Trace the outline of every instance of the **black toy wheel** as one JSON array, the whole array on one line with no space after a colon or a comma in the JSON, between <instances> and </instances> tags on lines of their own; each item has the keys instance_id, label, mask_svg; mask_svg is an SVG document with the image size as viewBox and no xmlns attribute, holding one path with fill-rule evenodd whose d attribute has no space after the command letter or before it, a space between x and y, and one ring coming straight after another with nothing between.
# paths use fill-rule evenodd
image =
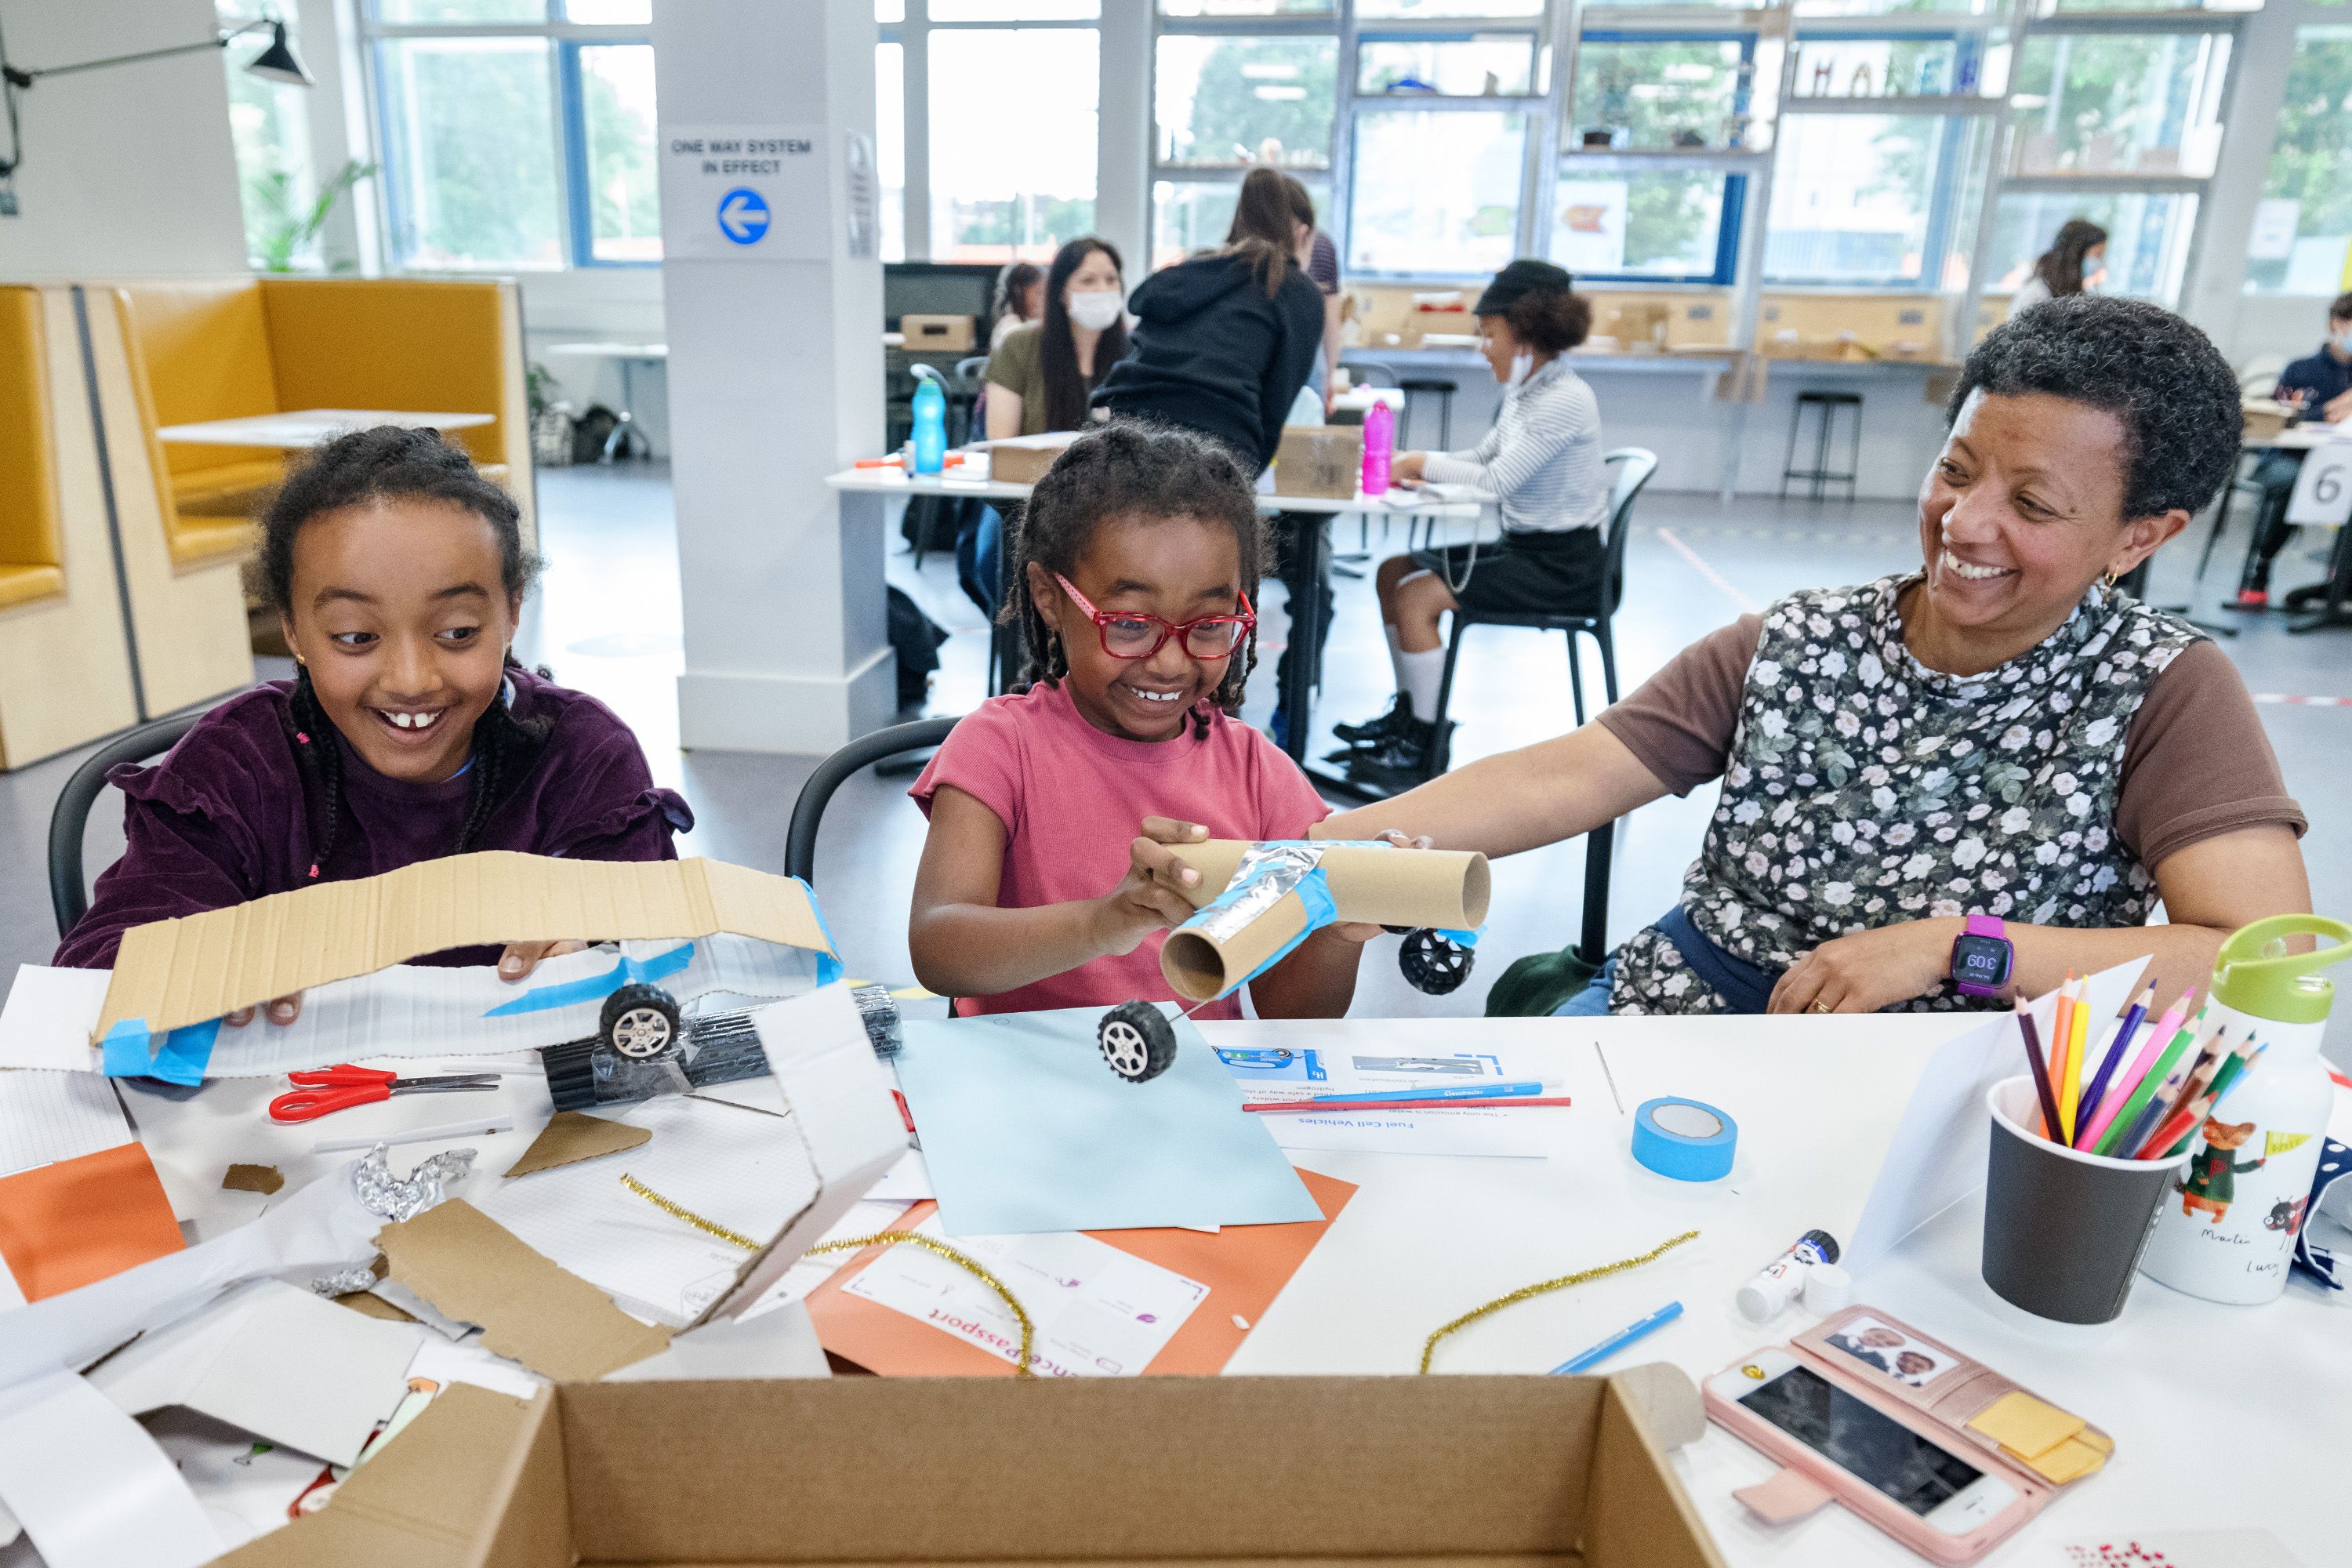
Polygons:
<instances>
[{"instance_id":1,"label":"black toy wheel","mask_svg":"<svg viewBox=\"0 0 2352 1568\"><path fill-rule=\"evenodd\" d=\"M1098 1047L1107 1064L1119 1077L1136 1084L1147 1081L1163 1072L1174 1058L1178 1046L1171 1025L1160 1009L1148 1002L1131 1001L1108 1010L1102 1017L1097 1027Z\"/></svg>"},{"instance_id":2,"label":"black toy wheel","mask_svg":"<svg viewBox=\"0 0 2352 1568\"><path fill-rule=\"evenodd\" d=\"M1400 950L1400 969L1410 984L1425 994L1443 995L1458 989L1469 977L1475 960L1475 951L1431 928L1420 928L1407 935Z\"/></svg>"},{"instance_id":3,"label":"black toy wheel","mask_svg":"<svg viewBox=\"0 0 2352 1568\"><path fill-rule=\"evenodd\" d=\"M616 1053L631 1060L650 1060L675 1049L681 1035L678 1005L667 991L649 984L639 983L622 986L607 998L601 1012L600 1033Z\"/></svg>"}]
</instances>

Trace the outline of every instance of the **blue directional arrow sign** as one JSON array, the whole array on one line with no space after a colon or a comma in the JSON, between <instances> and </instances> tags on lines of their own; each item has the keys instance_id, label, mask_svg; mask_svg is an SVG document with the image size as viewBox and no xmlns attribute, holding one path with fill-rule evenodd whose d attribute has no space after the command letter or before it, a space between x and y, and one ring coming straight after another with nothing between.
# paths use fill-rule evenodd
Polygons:
<instances>
[{"instance_id":1,"label":"blue directional arrow sign","mask_svg":"<svg viewBox=\"0 0 2352 1568\"><path fill-rule=\"evenodd\" d=\"M721 198L717 210L717 220L721 232L730 241L741 246L752 245L761 239L770 227L771 213L767 201L758 191L746 187L737 187L727 192Z\"/></svg>"}]
</instances>

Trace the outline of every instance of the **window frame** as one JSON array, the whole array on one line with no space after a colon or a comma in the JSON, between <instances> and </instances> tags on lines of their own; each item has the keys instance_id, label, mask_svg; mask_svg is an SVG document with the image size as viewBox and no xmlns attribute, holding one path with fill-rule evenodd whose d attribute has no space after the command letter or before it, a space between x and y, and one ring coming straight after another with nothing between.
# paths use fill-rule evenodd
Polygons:
<instances>
[{"instance_id":1,"label":"window frame","mask_svg":"<svg viewBox=\"0 0 2352 1568\"><path fill-rule=\"evenodd\" d=\"M381 243L391 271L428 273L451 269L414 268L403 249L403 174L396 166L390 104L383 89L383 46L407 39L521 37L547 39L551 122L562 210L557 228L564 254L558 268L538 268L508 264L465 270L481 274L600 269L643 270L660 268L661 260L598 259L593 251L593 201L589 181L584 87L581 79L580 52L582 47L653 43L649 24L586 25L561 19L563 0L544 0L542 21L394 23L380 20L378 0L357 0L358 53L362 62L369 122L375 142L374 160L379 165Z\"/></svg>"}]
</instances>

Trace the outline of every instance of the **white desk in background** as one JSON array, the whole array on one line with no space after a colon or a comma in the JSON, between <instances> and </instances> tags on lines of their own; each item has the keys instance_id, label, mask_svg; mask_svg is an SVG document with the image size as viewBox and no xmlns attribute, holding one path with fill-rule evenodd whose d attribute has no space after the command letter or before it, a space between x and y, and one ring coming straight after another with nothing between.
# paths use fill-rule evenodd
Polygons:
<instances>
[{"instance_id":1,"label":"white desk in background","mask_svg":"<svg viewBox=\"0 0 2352 1568\"><path fill-rule=\"evenodd\" d=\"M1512 1306L1448 1338L1436 1352L1439 1373L1544 1371L1672 1300L1685 1315L1594 1370L1669 1361L1699 1380L1761 1345L1784 1343L1816 1320L1794 1307L1763 1328L1738 1317L1733 1292L1807 1228L1849 1239L1920 1068L1937 1047L1980 1020L1955 1014L1849 1017L1342 1020L1201 1024L1213 1046L1410 1055L1504 1051L1574 1099L1572 1107L1519 1111L1540 1130L1542 1160L1298 1152L1293 1163L1357 1184L1359 1191L1232 1360L1229 1373L1412 1374L1430 1331L1517 1287L1643 1253L1685 1229L1700 1237L1649 1266ZM2267 1528L2308 1568L2344 1561L2336 1492L2352 1440L2352 1311L2326 1304L2305 1280L2263 1308L2215 1306L2141 1279L2116 1324L2076 1330L2029 1319L1996 1299L1979 1278L1980 1197L1949 1208L1856 1282L1856 1295L2100 1426L2118 1443L2113 1461L1983 1561L1992 1568L2074 1568L2063 1544L2179 1530ZM264 1114L278 1079L214 1080L184 1103L128 1089L128 1104L180 1214L200 1240L253 1218L265 1200L217 1188L229 1162L273 1163L296 1185L350 1158L312 1155L316 1140L383 1135L477 1117L512 1117L517 1131L450 1142L481 1149L478 1171L505 1170L549 1114L544 1081L526 1071L487 1094L400 1097L287 1127ZM1916 1568L1923 1561L1835 1504L1783 1529L1756 1524L1729 1493L1771 1473L1765 1458L1713 1426L1673 1461L1727 1560L1736 1564ZM1720 1107L1740 1128L1734 1173L1715 1184L1678 1184L1636 1166L1628 1153L1632 1109L1667 1093ZM437 1148L415 1142L395 1152L403 1169ZM2336 1135L2352 1131L2340 1094Z\"/></svg>"},{"instance_id":2,"label":"white desk in background","mask_svg":"<svg viewBox=\"0 0 2352 1568\"><path fill-rule=\"evenodd\" d=\"M622 385L621 403L614 428L605 440L598 461L608 464L614 460L616 452L626 446L632 432L643 445L648 460L652 455L652 445L635 416L635 374L640 365L666 363L669 352L666 342L635 343L621 342L588 341L551 344L542 351L546 357L612 361L618 365Z\"/></svg>"},{"instance_id":3,"label":"white desk in background","mask_svg":"<svg viewBox=\"0 0 2352 1568\"><path fill-rule=\"evenodd\" d=\"M161 440L179 444L307 449L344 432L386 425L447 431L477 427L495 423L497 416L480 413L323 408L300 410L160 426L156 434Z\"/></svg>"},{"instance_id":4,"label":"white desk in background","mask_svg":"<svg viewBox=\"0 0 2352 1568\"><path fill-rule=\"evenodd\" d=\"M989 501L1026 500L1032 487L992 479L985 449L966 449L963 463L936 475L908 475L900 466L853 468L829 476L825 483L838 493L844 532L871 533L873 549L853 542L848 559L871 560L880 577L887 506L919 496L977 499ZM1490 500L1417 500L1401 488L1381 497L1326 498L1257 494L1256 506L1261 515L1297 514L1317 517L1323 526L1303 531L1315 549L1294 552L1286 574L1292 647L1317 647L1319 597L1311 591L1328 549L1329 518L1355 513L1477 521ZM1292 756L1304 763L1315 673L1313 658L1300 656L1290 660L1290 683L1282 697L1293 720L1288 739ZM1016 655L1010 627L999 626L993 633L989 689L992 694L1010 679Z\"/></svg>"}]
</instances>

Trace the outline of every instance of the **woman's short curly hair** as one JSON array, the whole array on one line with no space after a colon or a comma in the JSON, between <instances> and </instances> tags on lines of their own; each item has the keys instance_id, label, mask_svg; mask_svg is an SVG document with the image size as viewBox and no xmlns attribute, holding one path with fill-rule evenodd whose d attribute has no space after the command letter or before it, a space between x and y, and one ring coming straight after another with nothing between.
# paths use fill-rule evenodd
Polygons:
<instances>
[{"instance_id":1,"label":"woman's short curly hair","mask_svg":"<svg viewBox=\"0 0 2352 1568\"><path fill-rule=\"evenodd\" d=\"M2143 300L2088 294L2056 299L2033 307L1997 327L1970 352L1946 408L1948 429L1975 391L1992 395L2048 394L2111 412L2124 427L2125 518L2152 517L2177 508L2194 513L2211 501L2229 479L2240 452L2242 417L2238 378L2205 333L2170 310Z\"/></svg>"}]
</instances>

